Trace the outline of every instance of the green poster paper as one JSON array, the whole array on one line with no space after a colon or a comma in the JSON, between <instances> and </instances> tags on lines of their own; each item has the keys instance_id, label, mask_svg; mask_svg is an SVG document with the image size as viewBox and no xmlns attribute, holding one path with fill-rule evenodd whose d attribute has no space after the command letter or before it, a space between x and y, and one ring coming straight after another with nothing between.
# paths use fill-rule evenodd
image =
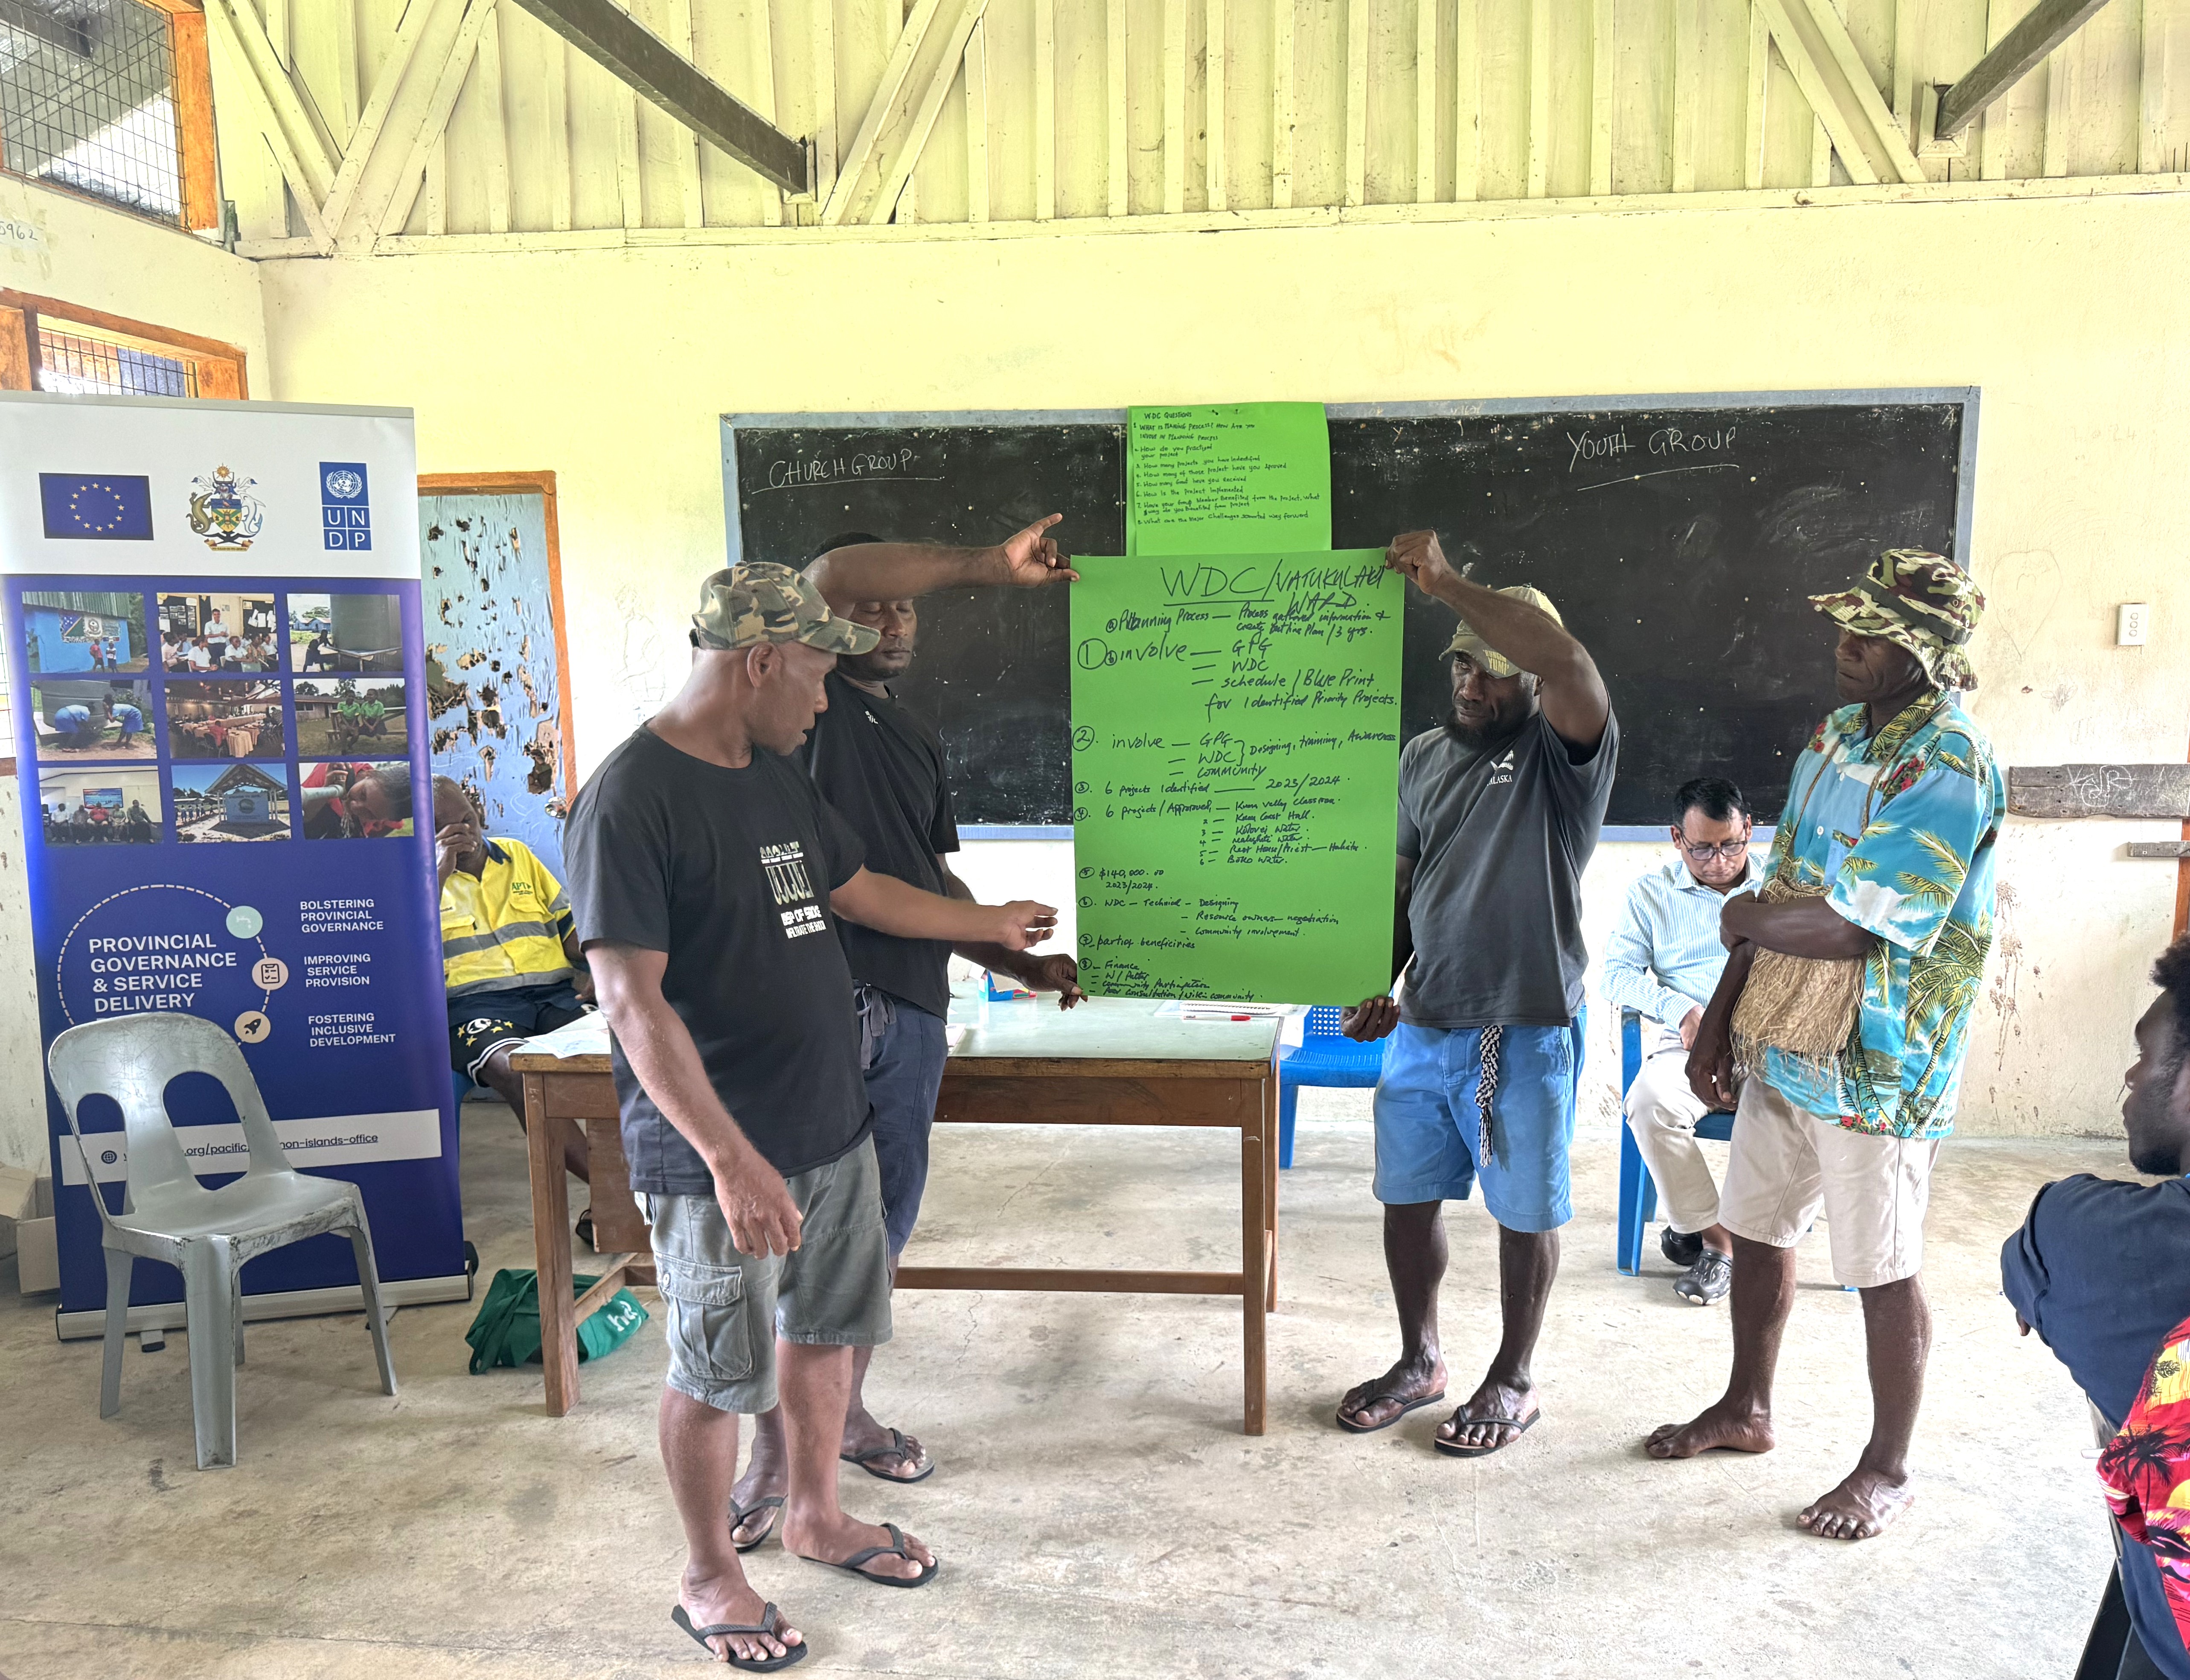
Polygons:
<instances>
[{"instance_id":1,"label":"green poster paper","mask_svg":"<svg viewBox=\"0 0 2190 1680\"><path fill-rule=\"evenodd\" d=\"M1330 543L1329 431L1323 407L1316 403L1255 403L1131 409L1127 457L1129 551L1132 555L1267 553L1328 549Z\"/></svg>"},{"instance_id":2,"label":"green poster paper","mask_svg":"<svg viewBox=\"0 0 2190 1680\"><path fill-rule=\"evenodd\" d=\"M1404 582L1376 549L1205 557L1080 559L1071 601L1073 756L1080 979L1092 994L1310 1004L1350 1003L1385 990L1390 983Z\"/></svg>"}]
</instances>

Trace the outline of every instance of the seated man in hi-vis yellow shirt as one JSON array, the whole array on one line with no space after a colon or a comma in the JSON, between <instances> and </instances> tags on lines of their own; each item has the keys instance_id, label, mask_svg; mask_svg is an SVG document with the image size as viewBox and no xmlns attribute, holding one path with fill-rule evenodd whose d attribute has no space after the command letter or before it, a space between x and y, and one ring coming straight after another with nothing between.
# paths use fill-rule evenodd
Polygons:
<instances>
[{"instance_id":1,"label":"seated man in hi-vis yellow shirt","mask_svg":"<svg viewBox=\"0 0 2190 1680\"><path fill-rule=\"evenodd\" d=\"M487 838L479 814L465 789L447 776L433 780L433 810L452 1066L503 1098L523 1121L522 1079L509 1066L509 1055L523 1041L565 1025L581 1016L593 994L565 888L539 858L519 840ZM565 1144L566 1169L582 1180L589 1178L585 1144L575 1135Z\"/></svg>"}]
</instances>

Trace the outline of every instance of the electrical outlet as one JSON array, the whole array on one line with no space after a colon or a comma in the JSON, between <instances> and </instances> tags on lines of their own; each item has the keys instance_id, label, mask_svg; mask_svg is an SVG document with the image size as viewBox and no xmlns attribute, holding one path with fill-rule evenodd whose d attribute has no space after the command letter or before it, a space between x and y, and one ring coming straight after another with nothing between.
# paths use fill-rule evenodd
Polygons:
<instances>
[{"instance_id":1,"label":"electrical outlet","mask_svg":"<svg viewBox=\"0 0 2190 1680\"><path fill-rule=\"evenodd\" d=\"M2121 604L2118 609L2117 645L2124 647L2140 647L2147 644L2149 627L2150 609L2147 603Z\"/></svg>"}]
</instances>

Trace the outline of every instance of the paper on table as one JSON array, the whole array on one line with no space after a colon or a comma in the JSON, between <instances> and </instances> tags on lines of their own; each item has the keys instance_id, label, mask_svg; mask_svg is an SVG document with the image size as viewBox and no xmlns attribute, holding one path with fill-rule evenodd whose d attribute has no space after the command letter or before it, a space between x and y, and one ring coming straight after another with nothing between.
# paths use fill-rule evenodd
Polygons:
<instances>
[{"instance_id":1,"label":"paper on table","mask_svg":"<svg viewBox=\"0 0 2190 1680\"><path fill-rule=\"evenodd\" d=\"M610 1048L610 1031L604 1015L591 1010L578 1019L549 1033L525 1041L519 1053L541 1054L567 1059L584 1056L609 1054Z\"/></svg>"},{"instance_id":2,"label":"paper on table","mask_svg":"<svg viewBox=\"0 0 2190 1680\"><path fill-rule=\"evenodd\" d=\"M1131 409L1127 457L1129 553L1141 555L1325 550L1330 547L1329 429L1324 409L1317 403L1256 403Z\"/></svg>"},{"instance_id":3,"label":"paper on table","mask_svg":"<svg viewBox=\"0 0 2190 1680\"><path fill-rule=\"evenodd\" d=\"M1384 991L1389 982L1403 585L1376 549L1196 559L1081 559L1072 601L1075 819L1081 984L1103 995L1312 1003L1350 1001Z\"/></svg>"}]
</instances>

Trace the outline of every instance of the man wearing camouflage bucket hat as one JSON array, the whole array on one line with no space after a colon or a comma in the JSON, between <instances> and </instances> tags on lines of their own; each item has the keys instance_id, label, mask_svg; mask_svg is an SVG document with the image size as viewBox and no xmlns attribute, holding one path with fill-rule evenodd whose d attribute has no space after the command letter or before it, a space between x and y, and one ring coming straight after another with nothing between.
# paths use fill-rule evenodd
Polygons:
<instances>
[{"instance_id":1,"label":"man wearing camouflage bucket hat","mask_svg":"<svg viewBox=\"0 0 2190 1680\"><path fill-rule=\"evenodd\" d=\"M565 839L576 922L614 1038L613 1065L631 1183L648 1212L671 1356L659 1423L665 1464L689 1548L672 1620L720 1659L779 1667L804 1656L803 1637L746 1582L729 1523L740 1414L784 1407L791 1459L782 1539L792 1552L893 1586L924 1586L939 1568L927 1546L894 1528L855 1521L838 1504L837 1472L854 1349L889 1337L888 1256L848 969L835 928L839 916L903 938L990 942L1024 951L1053 928L1055 911L1027 900L994 908L940 896L865 868L863 843L789 758L826 703L823 684L838 654L872 650L877 633L833 612L817 589L786 565L750 563L707 577L692 623L693 666L679 693L605 758L573 802Z\"/></svg>"},{"instance_id":2,"label":"man wearing camouflage bucket hat","mask_svg":"<svg viewBox=\"0 0 2190 1680\"><path fill-rule=\"evenodd\" d=\"M1835 626L1835 679L1844 706L1824 718L1796 763L1760 896L1729 899L1720 922L1729 958L1688 1062L1695 1094L1716 1109L1739 1106L1719 1213L1734 1243L1732 1373L1725 1396L1688 1423L1661 1427L1648 1440L1652 1457L1682 1460L1715 1448L1762 1453L1775 1444L1770 1403L1777 1348L1795 1297L1795 1244L1823 1211L1835 1278L1862 1292L1874 1415L1872 1433L1852 1473L1798 1515L1799 1525L1821 1537L1861 1541L1880 1533L1912 1502L1907 1453L1919 1407L1932 1325L1920 1278L1929 1177L1939 1140L1951 1131L1972 1009L1992 938L1994 846L2006 812L2006 787L1987 740L1958 702L1977 680L1966 650L1985 602L1965 569L1938 553L1888 550L1851 590L1811 598Z\"/></svg>"},{"instance_id":3,"label":"man wearing camouflage bucket hat","mask_svg":"<svg viewBox=\"0 0 2190 1680\"><path fill-rule=\"evenodd\" d=\"M831 536L817 545L803 573L832 607L881 635L873 650L843 657L826 681L829 702L797 758L823 797L861 836L870 869L955 898L974 898L947 862L961 849L946 752L939 733L891 690L913 664L922 596L968 587L1047 587L1078 581L1049 532L1061 517L1051 514L990 548L893 542L856 531ZM839 923L860 1019L864 1069L893 1271L914 1229L926 1186L933 1115L947 1055L952 954L1074 1006L1082 998L1073 956L901 939L847 922ZM914 1483L933 1473L937 1462L916 1433L881 1423L866 1408L865 1384L873 1349L854 1350L852 1388L840 1457L881 1479ZM746 1548L763 1543L778 1522L787 1482L786 1439L780 1413L757 1418L746 1470L734 1490L734 1540Z\"/></svg>"}]
</instances>

